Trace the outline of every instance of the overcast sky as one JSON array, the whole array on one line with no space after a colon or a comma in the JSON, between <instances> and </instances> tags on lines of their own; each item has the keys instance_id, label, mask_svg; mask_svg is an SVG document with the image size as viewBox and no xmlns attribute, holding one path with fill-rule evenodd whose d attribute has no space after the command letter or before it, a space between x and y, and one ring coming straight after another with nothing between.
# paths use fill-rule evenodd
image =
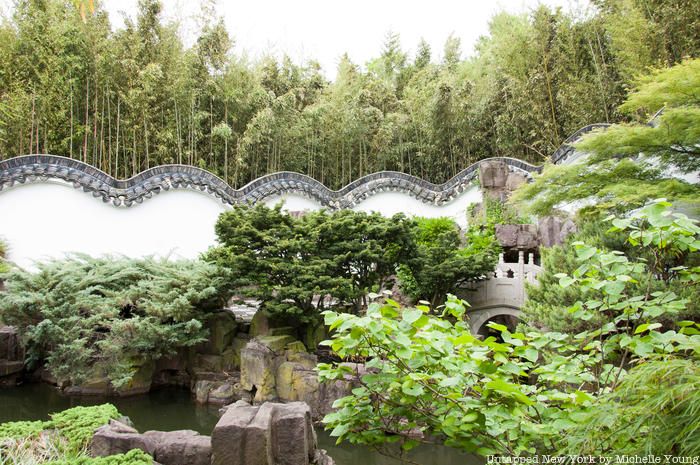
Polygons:
<instances>
[{"instance_id":1,"label":"overcast sky","mask_svg":"<svg viewBox=\"0 0 700 465\"><path fill-rule=\"evenodd\" d=\"M364 64L379 53L383 41L388 31L399 32L404 49L412 53L421 37L425 38L432 47L434 59L440 56L446 38L452 33L460 38L465 55L471 54L478 37L487 33L489 17L500 11L527 12L541 3L581 12L588 4L588 0L386 0L358 0L348 1L326 0L218 0L217 11L223 16L229 32L234 39L236 53L246 52L253 57L270 52L277 54L288 53L297 63L312 59L318 60L329 77L333 77L340 56L346 51L355 63ZM196 34L200 0L163 0L165 17L180 22L185 41L191 43ZM114 28L123 25L122 14L134 17L138 0L104 0ZM12 0L0 0L6 12Z\"/></svg>"}]
</instances>

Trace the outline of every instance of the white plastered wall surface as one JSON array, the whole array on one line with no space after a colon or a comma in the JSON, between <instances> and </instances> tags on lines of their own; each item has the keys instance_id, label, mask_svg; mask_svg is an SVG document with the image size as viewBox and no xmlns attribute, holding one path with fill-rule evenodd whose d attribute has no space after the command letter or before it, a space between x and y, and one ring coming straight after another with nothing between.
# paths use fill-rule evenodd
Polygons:
<instances>
[{"instance_id":1,"label":"white plastered wall surface","mask_svg":"<svg viewBox=\"0 0 700 465\"><path fill-rule=\"evenodd\" d=\"M60 181L50 181L16 186L0 193L0 236L8 243L10 260L20 266L31 268L34 261L63 257L67 253L77 252L95 256L114 254L136 257L153 256L180 258L195 258L215 243L214 225L218 217L227 207L216 198L193 190L172 190L149 199L138 205L128 208L117 208Z\"/></svg>"},{"instance_id":2,"label":"white plastered wall surface","mask_svg":"<svg viewBox=\"0 0 700 465\"><path fill-rule=\"evenodd\" d=\"M214 226L220 214L230 208L212 195L189 189L171 189L131 207L115 207L62 181L52 180L19 185L0 192L0 235L9 245L9 259L21 267L32 269L35 261L57 258L76 252L93 256L122 255L129 257L150 256L180 258L195 258L216 243ZM362 211L376 211L386 216L404 212L407 216L450 217L462 227L466 226L466 211L469 205L481 201L481 190L473 185L449 203L439 206L427 204L403 192L381 192L369 197L353 208ZM304 196L292 193L265 198L264 203L271 206L283 201L285 211L307 211L322 208L318 202Z\"/></svg>"},{"instance_id":3,"label":"white plastered wall surface","mask_svg":"<svg viewBox=\"0 0 700 465\"><path fill-rule=\"evenodd\" d=\"M375 193L355 206L352 210L370 212L377 212L387 217L399 213L403 213L408 216L417 216L433 218L440 217L448 217L452 219L462 228L467 227L467 208L472 204L481 202L482 196L480 188L474 184L450 202L439 206L425 203L406 193L396 191ZM320 209L320 204L314 200L297 194L286 194L277 196L272 196L265 199L265 205L273 206L280 202L284 203L283 209L290 211L310 211Z\"/></svg>"}]
</instances>

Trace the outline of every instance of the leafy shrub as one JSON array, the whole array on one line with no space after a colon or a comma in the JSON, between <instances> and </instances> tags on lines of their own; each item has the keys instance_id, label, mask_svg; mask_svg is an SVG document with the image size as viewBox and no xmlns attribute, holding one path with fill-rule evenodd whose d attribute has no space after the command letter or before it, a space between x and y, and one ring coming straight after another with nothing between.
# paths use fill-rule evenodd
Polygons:
<instances>
[{"instance_id":1,"label":"leafy shrub","mask_svg":"<svg viewBox=\"0 0 700 465\"><path fill-rule=\"evenodd\" d=\"M402 290L412 298L414 302L422 299L430 302L434 306L443 301L448 293L455 293L461 283L480 279L494 269L500 249L493 235L479 236L471 235L465 245L458 227L450 218L416 218L413 233L417 247L417 252L414 258L407 264L400 266L398 274Z\"/></svg>"},{"instance_id":2,"label":"leafy shrub","mask_svg":"<svg viewBox=\"0 0 700 465\"><path fill-rule=\"evenodd\" d=\"M30 364L45 360L47 369L57 378L79 384L91 377L107 376L116 388L130 381L137 369L144 363L172 353L180 347L191 346L204 340L206 336L202 323L208 312L221 307L225 301L222 287L224 282L215 266L195 261L171 261L151 259L97 258L78 255L62 260L54 260L38 264L36 273L15 269L1 275L6 281L6 292L0 293L0 320L18 327L25 340Z\"/></svg>"},{"instance_id":3,"label":"leafy shrub","mask_svg":"<svg viewBox=\"0 0 700 465\"><path fill-rule=\"evenodd\" d=\"M368 359L365 372L342 364L319 364L321 380L354 378L358 384L351 395L335 401L336 410L323 420L338 439L378 446L399 441L408 450L420 441L443 440L446 444L483 455L496 454L525 455L569 450L580 454L579 444L586 446L586 431L598 427L606 412L622 412L603 428L604 452L636 451L625 442L635 429L625 429L626 421L631 420L639 403L648 409L636 427L640 435L635 442L644 452L661 453L669 449L666 443L659 445L652 436L661 428L672 427L662 437L689 444L684 450L695 451L698 399L687 392L697 388L694 368L687 377L678 378L679 367L651 377L645 386L640 383L640 374L627 375L631 367L653 367L658 360L682 359L695 368L700 358L700 323L683 320L667 331L660 322L678 315L688 303L670 290L640 293L634 277L655 264L578 243L574 245L579 266L571 275L559 274L557 286L578 288L587 299L578 301L568 309L573 318L587 322L600 315L598 326L574 334L536 331L511 333L505 326L494 323L488 325L500 333L500 341L493 337L482 339L469 333L464 303L451 297L444 306L448 319L431 316L429 307L402 309L395 301L371 305L365 317L326 311L326 323L335 331L331 341L325 341L340 357ZM654 249L659 257L674 250L695 253L700 247L697 223L671 211L666 202L657 202L627 218L613 220L615 230L628 231L628 242ZM676 279L688 286L698 286L700 270L676 267ZM656 427L656 407L664 419L679 416ZM658 393L658 388L668 387L667 398Z\"/></svg>"},{"instance_id":4,"label":"leafy shrub","mask_svg":"<svg viewBox=\"0 0 700 465\"><path fill-rule=\"evenodd\" d=\"M319 311L331 304L357 313L365 304L366 295L385 286L389 277L395 273L396 267L413 256L415 247L411 233L412 222L400 214L390 219L380 215L348 210L311 212L298 218L283 212L281 204L271 209L261 204L254 207L238 206L220 216L215 228L220 245L210 250L204 257L228 271L230 288L240 290L260 300L264 308L274 316L286 318L298 323L319 322Z\"/></svg>"},{"instance_id":5,"label":"leafy shrub","mask_svg":"<svg viewBox=\"0 0 700 465\"><path fill-rule=\"evenodd\" d=\"M632 369L614 392L602 396L599 405L587 412L569 433L567 444L561 453L585 454L601 453L635 455L642 453L651 453L655 455L700 456L700 364L697 359L683 359L675 357L665 357L640 364Z\"/></svg>"},{"instance_id":6,"label":"leafy shrub","mask_svg":"<svg viewBox=\"0 0 700 465\"><path fill-rule=\"evenodd\" d=\"M618 225L628 225L623 229L611 225L609 221L593 218L580 219L580 231L569 238L564 245L542 249L542 265L544 270L538 277L538 283L534 285L527 284L528 297L523 308L523 320L531 326L559 331L576 332L599 326L603 315L594 313L588 321L576 318L567 310L576 302L600 297L600 292L594 289L585 291L580 287L558 287L560 273L573 274L580 265L575 244L581 242L607 251L616 250L633 259L645 262L645 266L639 269L628 284L630 291L638 294L671 291L685 300L686 306L675 315L661 322L670 326L675 319L700 319L700 286L688 286L677 271L684 268L692 269L700 265L700 254L696 248L688 248L683 241L692 243L700 230L682 215L672 216L668 203L656 203L622 219L616 220ZM659 247L647 242L653 240L650 230L656 228L671 239L675 233L679 241L671 241ZM631 227L644 237L641 242L628 234ZM687 231L678 237L679 228Z\"/></svg>"}]
</instances>

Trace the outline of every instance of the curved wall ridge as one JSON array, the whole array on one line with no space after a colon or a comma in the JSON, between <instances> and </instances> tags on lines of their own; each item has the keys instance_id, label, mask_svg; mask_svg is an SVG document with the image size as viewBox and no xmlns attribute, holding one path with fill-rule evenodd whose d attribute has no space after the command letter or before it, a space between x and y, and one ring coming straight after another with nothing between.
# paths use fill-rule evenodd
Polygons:
<instances>
[{"instance_id":1,"label":"curved wall ridge","mask_svg":"<svg viewBox=\"0 0 700 465\"><path fill-rule=\"evenodd\" d=\"M187 165L163 165L146 170L127 180L118 180L98 169L81 161L53 155L27 155L0 161L0 191L18 184L41 182L57 179L67 182L80 189L117 207L130 207L169 189L186 188L198 190L214 196L226 204L257 203L267 198L291 193L302 195L316 201L322 206L333 209L352 208L369 197L378 193L395 191L405 193L425 203L439 206L448 203L464 192L477 175L480 163L488 161L502 161L513 171L517 171L529 177L535 172L540 172L542 168L514 158L498 157L481 160L471 165L443 184L434 184L406 173L383 171L367 175L356 180L337 191L331 190L320 182L306 175L293 172L278 172L263 176L238 189L234 189L219 177L205 170Z\"/></svg>"},{"instance_id":2,"label":"curved wall ridge","mask_svg":"<svg viewBox=\"0 0 700 465\"><path fill-rule=\"evenodd\" d=\"M566 163L567 159L576 151L572 144L582 137L584 135L596 129L605 129L611 125L608 123L596 123L585 126L578 130L568 137L552 155L550 160L555 164L559 164Z\"/></svg>"},{"instance_id":3,"label":"curved wall ridge","mask_svg":"<svg viewBox=\"0 0 700 465\"><path fill-rule=\"evenodd\" d=\"M163 165L148 169L126 180L119 180L96 168L80 161L60 156L46 154L20 156L0 162L0 191L19 184L60 179L117 207L129 207L140 203L158 193L172 189L185 188L198 190L214 196L225 204L256 203L272 197L288 194L299 194L318 202L321 206L334 209L351 208L377 193L386 192L403 192L427 204L439 206L449 203L466 190L471 182L476 178L480 163L490 161L503 161L510 169L531 178L532 174L541 172L542 167L515 158L505 157L495 157L481 160L467 167L445 183L435 184L409 174L392 171L381 171L364 176L336 191L330 189L320 182L304 174L285 171L269 174L256 179L239 189L233 188L222 179L208 171L188 165ZM582 136L595 129L606 128L610 124L600 123L585 126L569 136L551 156L551 161L556 164L565 163L576 152L572 144Z\"/></svg>"}]
</instances>

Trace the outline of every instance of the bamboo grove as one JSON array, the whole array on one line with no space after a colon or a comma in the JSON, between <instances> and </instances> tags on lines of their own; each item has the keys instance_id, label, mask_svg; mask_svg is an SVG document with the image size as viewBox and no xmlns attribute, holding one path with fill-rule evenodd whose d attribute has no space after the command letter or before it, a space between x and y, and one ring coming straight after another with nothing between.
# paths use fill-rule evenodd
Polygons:
<instances>
[{"instance_id":1,"label":"bamboo grove","mask_svg":"<svg viewBox=\"0 0 700 465\"><path fill-rule=\"evenodd\" d=\"M389 32L375 59L358 65L341 52L335 79L330 81L316 62L295 63L288 57L264 56L254 60L239 51L212 3L204 3L202 26L193 45L186 47L177 26L163 20L159 0L140 0L136 17L126 20L124 28L113 30L99 1L88 15L76 2L61 0L16 0L10 16L0 24L0 159L32 153L51 153L78 159L96 166L115 177L126 178L152 166L168 163L195 165L213 171L236 187L261 175L280 170L301 171L336 189L364 174L382 170L398 170L441 183L481 157L510 156L541 163L570 133L591 122L618 122L624 117L617 110L632 79L652 67L667 66L700 53L700 10L693 7L694 0L593 0L589 13L575 14L542 6L523 15L497 14L490 22L489 34L481 38L472 54L465 53L456 37L449 36L442 51L434 51L422 40L411 54L405 51L398 35Z\"/></svg>"}]
</instances>

